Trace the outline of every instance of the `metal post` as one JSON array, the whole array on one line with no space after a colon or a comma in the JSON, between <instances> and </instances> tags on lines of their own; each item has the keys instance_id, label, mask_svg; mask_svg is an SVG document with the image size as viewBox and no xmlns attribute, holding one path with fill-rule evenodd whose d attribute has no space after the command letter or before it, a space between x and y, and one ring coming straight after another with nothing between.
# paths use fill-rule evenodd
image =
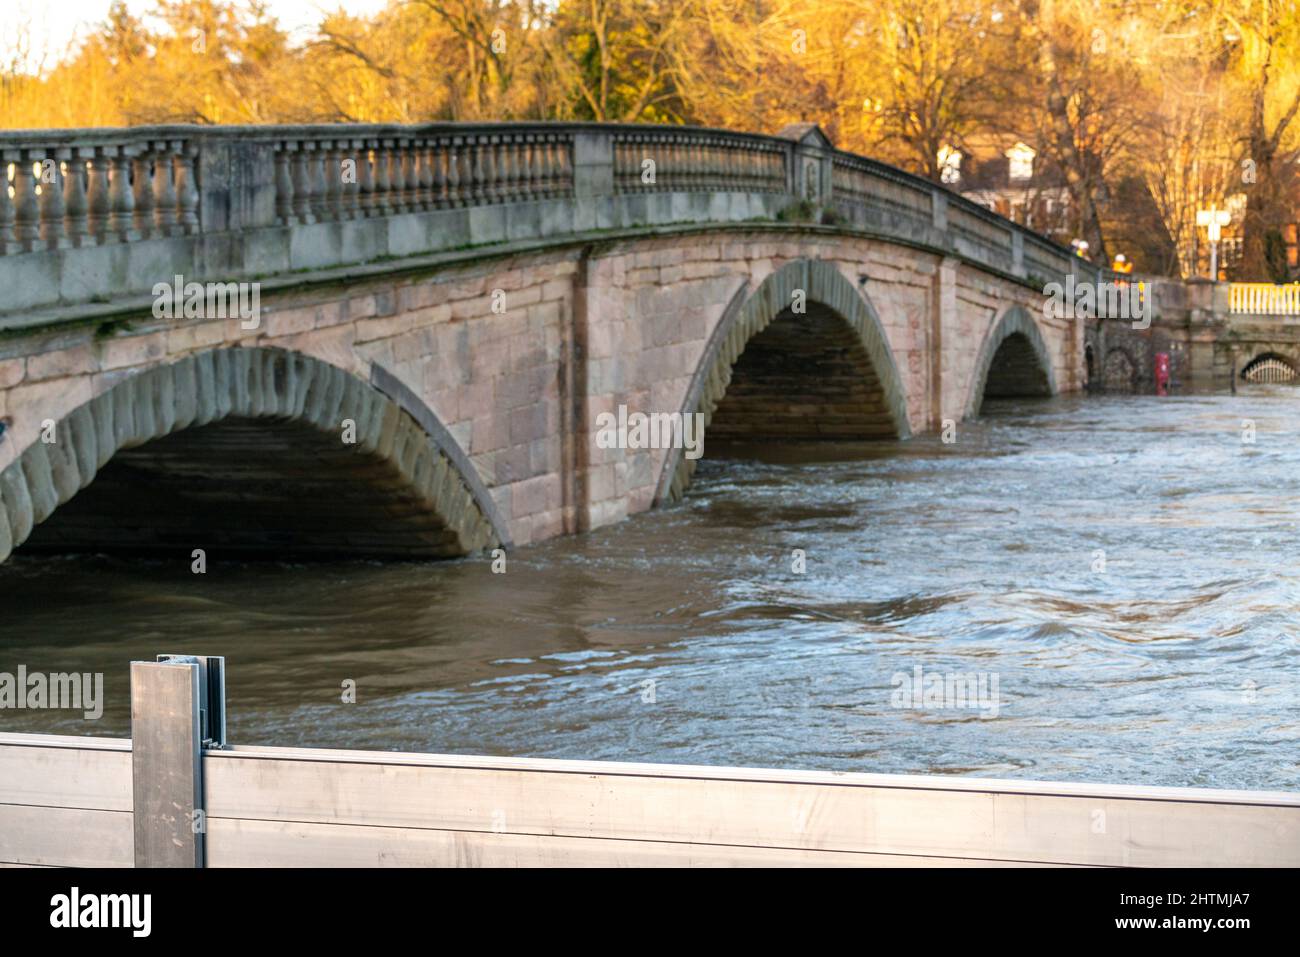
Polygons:
<instances>
[{"instance_id":1,"label":"metal post","mask_svg":"<svg viewBox=\"0 0 1300 957\"><path fill-rule=\"evenodd\" d=\"M203 867L205 861L202 756L205 717L214 718L212 706L204 703L211 692L207 660L170 658L159 662L131 662L131 684L134 853L136 867Z\"/></svg>"}]
</instances>

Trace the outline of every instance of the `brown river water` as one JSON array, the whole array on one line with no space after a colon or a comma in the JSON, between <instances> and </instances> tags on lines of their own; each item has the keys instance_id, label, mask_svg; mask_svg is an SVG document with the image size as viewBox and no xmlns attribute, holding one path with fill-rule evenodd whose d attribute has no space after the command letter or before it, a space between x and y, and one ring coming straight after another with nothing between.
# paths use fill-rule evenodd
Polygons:
<instances>
[{"instance_id":1,"label":"brown river water","mask_svg":"<svg viewBox=\"0 0 1300 957\"><path fill-rule=\"evenodd\" d=\"M167 652L227 655L229 738L239 743L1240 788L1296 789L1300 775L1300 390L1254 386L1238 395L1058 399L999 403L945 444L936 436L880 445L761 452L745 458L706 456L684 503L590 533L514 550L502 575L484 557L441 563L221 564L191 575L189 560L16 556L0 570L0 670L104 672L105 706L99 721L69 710L0 710L0 730L124 736L129 733L128 661ZM341 685L356 681L357 703L341 703ZM951 691L969 680L976 706ZM1245 419L1254 422L1255 442L1242 441Z\"/></svg>"}]
</instances>

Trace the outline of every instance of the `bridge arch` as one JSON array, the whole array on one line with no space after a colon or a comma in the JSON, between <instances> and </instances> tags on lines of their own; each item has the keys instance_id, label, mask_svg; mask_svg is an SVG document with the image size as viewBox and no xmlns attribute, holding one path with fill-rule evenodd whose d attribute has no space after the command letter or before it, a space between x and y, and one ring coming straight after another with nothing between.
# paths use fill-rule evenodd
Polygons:
<instances>
[{"instance_id":1,"label":"bridge arch","mask_svg":"<svg viewBox=\"0 0 1300 957\"><path fill-rule=\"evenodd\" d=\"M1005 311L998 321L991 326L982 343L976 359L966 410L966 417L977 416L986 397L1051 396L1058 392L1051 360L1041 331L1028 310L1016 304Z\"/></svg>"},{"instance_id":2,"label":"bridge arch","mask_svg":"<svg viewBox=\"0 0 1300 957\"><path fill-rule=\"evenodd\" d=\"M818 260L796 260L774 271L747 297L748 285L739 288L710 338L687 393L682 414L702 413L706 435L736 376L747 371L741 360L749 348L748 364L761 365L766 355L780 353L783 363L791 360L782 349L806 350L810 360L834 361L840 380L855 379L855 394L847 397L865 410L842 421L840 432L800 437L812 439L852 438L868 433L902 439L911 435L905 390L884 329L872 302L831 263ZM696 462L685 457L681 449L672 449L665 460L655 498L656 505L679 500L690 483ZM793 312L797 291L806 310L800 313ZM812 377L825 373L824 367L811 371Z\"/></svg>"},{"instance_id":3,"label":"bridge arch","mask_svg":"<svg viewBox=\"0 0 1300 957\"><path fill-rule=\"evenodd\" d=\"M279 348L218 348L135 374L70 412L52 430L53 442L34 441L0 475L0 562L23 543L39 548L151 551L188 546L234 554L276 557L451 557L509 541L490 496L459 447L428 408L377 365L371 383L317 358ZM349 419L356 429L344 437Z\"/></svg>"},{"instance_id":4,"label":"bridge arch","mask_svg":"<svg viewBox=\"0 0 1300 957\"><path fill-rule=\"evenodd\" d=\"M1293 382L1300 378L1300 367L1295 360L1276 350L1266 350L1259 353L1243 366L1240 375L1244 381L1255 383L1270 383Z\"/></svg>"}]
</instances>

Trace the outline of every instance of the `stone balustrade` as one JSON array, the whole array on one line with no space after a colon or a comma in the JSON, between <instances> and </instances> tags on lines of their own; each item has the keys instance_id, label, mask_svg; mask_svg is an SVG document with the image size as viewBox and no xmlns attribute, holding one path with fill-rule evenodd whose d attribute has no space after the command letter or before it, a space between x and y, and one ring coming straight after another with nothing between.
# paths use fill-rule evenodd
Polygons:
<instances>
[{"instance_id":1,"label":"stone balustrade","mask_svg":"<svg viewBox=\"0 0 1300 957\"><path fill-rule=\"evenodd\" d=\"M674 128L653 128L637 130L620 130L614 137L615 185L620 193L700 190L760 192L785 192L788 186L785 143L764 138L720 132L678 131Z\"/></svg>"},{"instance_id":2,"label":"stone balustrade","mask_svg":"<svg viewBox=\"0 0 1300 957\"><path fill-rule=\"evenodd\" d=\"M70 138L56 130L30 136L7 135L0 139L0 162L4 164L7 189L0 189L0 254L6 255L134 241L191 234L198 230L198 194L195 171L196 149L193 141L145 131L141 134L119 131L103 135L91 133Z\"/></svg>"},{"instance_id":3,"label":"stone balustrade","mask_svg":"<svg viewBox=\"0 0 1300 957\"><path fill-rule=\"evenodd\" d=\"M337 136L326 130L279 138L274 142L276 222L283 224L303 224L502 203L527 202L573 196L572 134L535 130L510 130L440 135Z\"/></svg>"},{"instance_id":4,"label":"stone balustrade","mask_svg":"<svg viewBox=\"0 0 1300 957\"><path fill-rule=\"evenodd\" d=\"M805 227L857 231L951 255L1032 285L1089 268L1066 250L934 184L878 162L837 150L815 126L800 124L775 137L696 128L608 124L506 123L476 124L213 127L175 126L115 129L0 132L0 257L0 328L29 327L67 319L137 310L155 285L178 275L198 281L301 281L301 274L447 254L464 248L571 242L613 233L691 226L786 221Z\"/></svg>"},{"instance_id":5,"label":"stone balustrade","mask_svg":"<svg viewBox=\"0 0 1300 957\"><path fill-rule=\"evenodd\" d=\"M1229 284L1229 312L1233 314L1283 316L1300 316L1300 283L1285 284L1233 282Z\"/></svg>"}]
</instances>

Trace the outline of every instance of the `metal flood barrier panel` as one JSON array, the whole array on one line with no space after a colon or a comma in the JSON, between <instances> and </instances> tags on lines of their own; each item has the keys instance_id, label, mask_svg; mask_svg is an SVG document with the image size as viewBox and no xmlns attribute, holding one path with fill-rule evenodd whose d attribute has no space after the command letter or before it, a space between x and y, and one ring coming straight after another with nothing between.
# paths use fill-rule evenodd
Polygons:
<instances>
[{"instance_id":1,"label":"metal flood barrier panel","mask_svg":"<svg viewBox=\"0 0 1300 957\"><path fill-rule=\"evenodd\" d=\"M166 661L133 663L133 740L0 733L0 866L745 866L1300 866L1300 794L960 778L268 747L225 747L214 735L225 730L218 669L210 673L212 659L167 657Z\"/></svg>"}]
</instances>

